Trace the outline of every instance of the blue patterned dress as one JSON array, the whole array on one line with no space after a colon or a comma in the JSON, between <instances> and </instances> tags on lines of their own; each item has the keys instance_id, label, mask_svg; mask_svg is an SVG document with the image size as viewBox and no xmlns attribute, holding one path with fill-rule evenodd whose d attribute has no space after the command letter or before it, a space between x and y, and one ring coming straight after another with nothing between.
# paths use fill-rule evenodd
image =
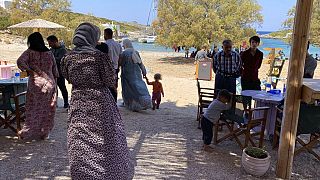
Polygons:
<instances>
[{"instance_id":1,"label":"blue patterned dress","mask_svg":"<svg viewBox=\"0 0 320 180\"><path fill-rule=\"evenodd\" d=\"M151 108L151 98L146 85L142 78L142 73L143 69L145 71L143 64L134 63L132 59L132 51L125 51L120 55L121 63L121 75L122 91L122 95L124 103L127 108L132 111L138 111L145 110Z\"/></svg>"}]
</instances>

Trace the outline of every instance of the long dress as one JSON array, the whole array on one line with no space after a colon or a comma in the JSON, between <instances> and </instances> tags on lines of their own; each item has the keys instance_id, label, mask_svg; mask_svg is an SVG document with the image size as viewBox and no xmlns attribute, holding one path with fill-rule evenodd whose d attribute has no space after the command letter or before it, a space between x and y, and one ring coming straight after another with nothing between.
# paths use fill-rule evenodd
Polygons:
<instances>
[{"instance_id":1,"label":"long dress","mask_svg":"<svg viewBox=\"0 0 320 180\"><path fill-rule=\"evenodd\" d=\"M122 91L122 95L125 106L129 109L133 111L138 111L145 110L151 108L151 98L146 85L142 78L142 70L146 71L145 70L144 67L142 63L135 63L133 62L132 55L133 51L125 51L120 55L121 63L121 77Z\"/></svg>"},{"instance_id":2,"label":"long dress","mask_svg":"<svg viewBox=\"0 0 320 180\"><path fill-rule=\"evenodd\" d=\"M108 88L114 86L115 82L114 70L111 61L106 54L98 52L76 54L72 52L62 60L61 68L64 76L72 86L72 93L68 118L70 122L68 133L68 149L72 180L85 179L130 179L129 177L132 173L130 163L124 127L124 123L114 100Z\"/></svg>"},{"instance_id":3,"label":"long dress","mask_svg":"<svg viewBox=\"0 0 320 180\"><path fill-rule=\"evenodd\" d=\"M34 70L39 73L36 75L30 75L28 83L26 98L26 114L25 112L26 119L22 129L19 133L21 137L25 139L30 138L43 138L47 137L49 133L52 129L54 125L54 119L56 108L56 78L59 76L55 60L53 54L49 51L45 52L41 52L35 51L28 49L18 58L17 63L20 70L24 71L28 69Z\"/></svg>"}]
</instances>

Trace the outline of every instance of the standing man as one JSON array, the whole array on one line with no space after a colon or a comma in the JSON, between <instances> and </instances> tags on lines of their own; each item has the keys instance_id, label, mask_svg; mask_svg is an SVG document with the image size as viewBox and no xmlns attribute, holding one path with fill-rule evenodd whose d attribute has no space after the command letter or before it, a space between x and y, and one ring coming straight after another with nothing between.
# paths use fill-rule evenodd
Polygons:
<instances>
[{"instance_id":1,"label":"standing man","mask_svg":"<svg viewBox=\"0 0 320 180\"><path fill-rule=\"evenodd\" d=\"M57 37L53 35L52 35L47 38L47 39L50 49L51 47L51 52L52 52L55 58L59 74L59 76L57 80L57 84L62 94L64 101L64 108L68 108L69 107L68 98L68 92L65 83L65 79L62 74L60 64L61 64L61 60L63 57L67 52L67 51L63 44L62 46L59 42Z\"/></svg>"},{"instance_id":2,"label":"standing man","mask_svg":"<svg viewBox=\"0 0 320 180\"><path fill-rule=\"evenodd\" d=\"M122 49L121 45L117 42L113 40L113 31L109 28L108 28L104 30L104 38L108 47L108 55L113 64L116 73L115 75L117 80L115 86L115 88L119 87L118 86L118 77L119 67L118 63L119 61L119 57L122 51ZM109 88L115 100L116 102L117 100L117 89L110 88Z\"/></svg>"},{"instance_id":3,"label":"standing man","mask_svg":"<svg viewBox=\"0 0 320 180\"><path fill-rule=\"evenodd\" d=\"M259 78L258 77L258 73L262 63L263 59L263 52L261 52L258 48L258 47L260 43L260 39L258 36L254 36L249 39L250 47L250 48L244 51L241 55L241 59L243 64L242 67L242 71L241 82L242 90L261 90L261 83Z\"/></svg>"},{"instance_id":4,"label":"standing man","mask_svg":"<svg viewBox=\"0 0 320 180\"><path fill-rule=\"evenodd\" d=\"M240 55L236 52L232 50L232 45L233 45L231 40L224 40L223 43L223 51L216 53L214 57L213 70L216 74L215 79L215 89L225 89L234 94L236 94L236 78L240 77L241 69L241 60Z\"/></svg>"}]
</instances>

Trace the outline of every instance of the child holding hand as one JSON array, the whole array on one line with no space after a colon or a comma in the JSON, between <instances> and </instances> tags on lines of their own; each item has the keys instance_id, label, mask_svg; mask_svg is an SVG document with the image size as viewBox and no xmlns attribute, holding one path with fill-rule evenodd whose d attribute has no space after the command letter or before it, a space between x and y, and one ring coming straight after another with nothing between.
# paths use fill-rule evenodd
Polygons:
<instances>
[{"instance_id":1,"label":"child holding hand","mask_svg":"<svg viewBox=\"0 0 320 180\"><path fill-rule=\"evenodd\" d=\"M156 81L150 82L149 81L147 77L145 77L148 85L152 85L153 87L152 98L153 110L155 110L155 108L159 109L159 107L161 100L161 94L164 98L164 93L162 85L160 81L162 79L161 74L157 73L154 76L154 80Z\"/></svg>"}]
</instances>

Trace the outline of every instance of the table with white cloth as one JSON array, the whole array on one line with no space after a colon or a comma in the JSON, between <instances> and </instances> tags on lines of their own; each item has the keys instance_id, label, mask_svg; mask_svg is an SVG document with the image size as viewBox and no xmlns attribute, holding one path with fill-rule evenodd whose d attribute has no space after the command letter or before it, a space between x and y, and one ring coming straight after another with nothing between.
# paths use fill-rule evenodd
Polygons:
<instances>
[{"instance_id":1,"label":"table with white cloth","mask_svg":"<svg viewBox=\"0 0 320 180\"><path fill-rule=\"evenodd\" d=\"M265 133L267 139L271 139L270 138L274 133L275 124L276 120L276 112L277 114L276 106L282 101L284 97L283 94L275 94L267 93L266 91L252 90L245 90L241 92L241 95L246 96L251 96L254 101L255 99L255 107L266 107L264 106L270 107L270 109L267 116L266 126ZM255 112L254 115L255 118L261 118L263 117L263 113L261 112Z\"/></svg>"}]
</instances>

